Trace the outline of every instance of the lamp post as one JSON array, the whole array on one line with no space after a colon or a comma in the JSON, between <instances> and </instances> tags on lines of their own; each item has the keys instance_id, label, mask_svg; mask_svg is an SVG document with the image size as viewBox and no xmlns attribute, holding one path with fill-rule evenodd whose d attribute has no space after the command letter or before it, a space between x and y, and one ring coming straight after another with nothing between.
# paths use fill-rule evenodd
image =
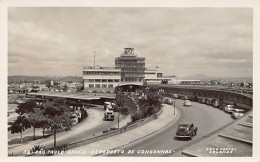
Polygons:
<instances>
[{"instance_id":1,"label":"lamp post","mask_svg":"<svg viewBox=\"0 0 260 162\"><path fill-rule=\"evenodd\" d=\"M119 128L119 115L120 117L119 109L118 111L118 130Z\"/></svg>"},{"instance_id":2,"label":"lamp post","mask_svg":"<svg viewBox=\"0 0 260 162\"><path fill-rule=\"evenodd\" d=\"M116 95L116 102L118 117L118 130L119 128L119 124L120 120L119 122L120 119L119 118L122 105L122 101L123 102L121 97L123 96L120 96L121 90L120 86L118 89L118 91ZM120 105L117 104L120 103Z\"/></svg>"},{"instance_id":3,"label":"lamp post","mask_svg":"<svg viewBox=\"0 0 260 162\"><path fill-rule=\"evenodd\" d=\"M174 116L175 114L175 105L176 99L172 100L174 101Z\"/></svg>"}]
</instances>

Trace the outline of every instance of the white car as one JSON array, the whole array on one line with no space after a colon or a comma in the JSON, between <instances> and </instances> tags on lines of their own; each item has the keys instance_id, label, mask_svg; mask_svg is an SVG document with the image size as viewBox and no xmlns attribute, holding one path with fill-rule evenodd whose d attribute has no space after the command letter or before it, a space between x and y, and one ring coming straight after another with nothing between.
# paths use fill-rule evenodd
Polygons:
<instances>
[{"instance_id":1,"label":"white car","mask_svg":"<svg viewBox=\"0 0 260 162\"><path fill-rule=\"evenodd\" d=\"M183 106L191 106L191 102L188 100L184 100Z\"/></svg>"},{"instance_id":2,"label":"white car","mask_svg":"<svg viewBox=\"0 0 260 162\"><path fill-rule=\"evenodd\" d=\"M226 112L231 112L235 109L234 105L226 105L224 109Z\"/></svg>"},{"instance_id":3,"label":"white car","mask_svg":"<svg viewBox=\"0 0 260 162\"><path fill-rule=\"evenodd\" d=\"M237 119L238 118L244 115L245 113L243 109L234 109L232 113L232 116Z\"/></svg>"}]
</instances>

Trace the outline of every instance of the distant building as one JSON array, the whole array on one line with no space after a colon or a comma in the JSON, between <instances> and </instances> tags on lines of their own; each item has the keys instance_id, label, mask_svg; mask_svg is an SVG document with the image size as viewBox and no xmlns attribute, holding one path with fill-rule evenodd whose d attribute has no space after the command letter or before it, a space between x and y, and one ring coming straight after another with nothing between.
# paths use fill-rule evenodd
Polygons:
<instances>
[{"instance_id":1,"label":"distant building","mask_svg":"<svg viewBox=\"0 0 260 162\"><path fill-rule=\"evenodd\" d=\"M178 84L183 85L198 85L203 83L199 80L180 80L179 79Z\"/></svg>"},{"instance_id":2,"label":"distant building","mask_svg":"<svg viewBox=\"0 0 260 162\"><path fill-rule=\"evenodd\" d=\"M175 76L163 76L163 73L162 72L158 72L157 69L155 70L156 69L152 70L148 70L148 68L145 72L145 76L144 81L145 84L160 84L164 82L166 82L168 84L177 84L177 80L176 80Z\"/></svg>"}]
</instances>

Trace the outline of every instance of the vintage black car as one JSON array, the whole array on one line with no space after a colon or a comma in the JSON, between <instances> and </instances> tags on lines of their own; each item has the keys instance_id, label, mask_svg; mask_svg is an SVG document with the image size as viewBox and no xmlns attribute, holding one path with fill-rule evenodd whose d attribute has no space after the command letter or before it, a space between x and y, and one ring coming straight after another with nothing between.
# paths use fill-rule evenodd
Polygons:
<instances>
[{"instance_id":1,"label":"vintage black car","mask_svg":"<svg viewBox=\"0 0 260 162\"><path fill-rule=\"evenodd\" d=\"M191 138L197 134L197 132L198 128L196 127L194 127L193 123L182 123L184 124L179 124L178 129L176 133L176 137L177 139L182 138L186 138L193 139Z\"/></svg>"}]
</instances>

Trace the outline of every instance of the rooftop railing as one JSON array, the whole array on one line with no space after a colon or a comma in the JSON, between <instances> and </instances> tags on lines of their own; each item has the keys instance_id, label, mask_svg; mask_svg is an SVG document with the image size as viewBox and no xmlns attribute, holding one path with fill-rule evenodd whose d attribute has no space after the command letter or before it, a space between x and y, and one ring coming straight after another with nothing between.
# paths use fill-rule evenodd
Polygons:
<instances>
[{"instance_id":1,"label":"rooftop railing","mask_svg":"<svg viewBox=\"0 0 260 162\"><path fill-rule=\"evenodd\" d=\"M244 95L246 96L250 96L250 98L253 94L253 89L251 86L250 88L246 87L231 87L220 85L216 86L208 85L161 85L159 86L166 87L173 87L180 88L184 87L192 89L196 89L209 90L215 90L220 91L231 92Z\"/></svg>"}]
</instances>

